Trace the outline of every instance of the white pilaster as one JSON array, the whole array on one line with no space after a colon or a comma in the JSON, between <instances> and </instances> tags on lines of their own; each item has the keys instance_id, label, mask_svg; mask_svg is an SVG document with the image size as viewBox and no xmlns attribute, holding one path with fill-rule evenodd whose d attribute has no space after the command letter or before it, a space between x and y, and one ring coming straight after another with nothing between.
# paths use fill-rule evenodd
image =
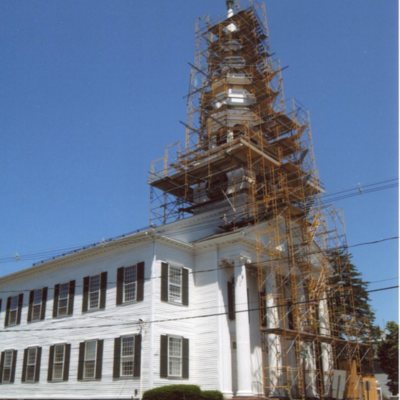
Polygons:
<instances>
[{"instance_id":1,"label":"white pilaster","mask_svg":"<svg viewBox=\"0 0 400 400\"><path fill-rule=\"evenodd\" d=\"M332 385L332 381L333 361L332 348L331 344L322 342L321 345L321 355L323 375L324 391L324 396L331 396ZM319 301L318 305L319 331L320 334L326 336L330 336L331 334L329 319L329 313L328 306L326 298L326 293L322 295L323 299Z\"/></svg>"},{"instance_id":2,"label":"white pilaster","mask_svg":"<svg viewBox=\"0 0 400 400\"><path fill-rule=\"evenodd\" d=\"M238 396L247 396L252 395L252 381L250 345L250 329L248 312L247 289L247 279L245 261L244 259L240 258L240 265L235 265L235 292L236 318L235 322L236 330L237 360L237 366L238 390L236 394Z\"/></svg>"},{"instance_id":3,"label":"white pilaster","mask_svg":"<svg viewBox=\"0 0 400 400\"><path fill-rule=\"evenodd\" d=\"M317 398L318 394L316 382L316 364L314 347L312 342L303 342L301 348L302 346L302 356L303 370L306 388L306 395L309 397L313 397Z\"/></svg>"},{"instance_id":4,"label":"white pilaster","mask_svg":"<svg viewBox=\"0 0 400 400\"><path fill-rule=\"evenodd\" d=\"M282 386L282 347L280 337L275 334L267 334L268 358L269 390L269 396L279 396L280 394L279 386ZM279 317L277 305L277 294L275 273L271 270L267 277L265 285L266 297L266 320L267 328L271 329L275 328L279 328Z\"/></svg>"}]
</instances>

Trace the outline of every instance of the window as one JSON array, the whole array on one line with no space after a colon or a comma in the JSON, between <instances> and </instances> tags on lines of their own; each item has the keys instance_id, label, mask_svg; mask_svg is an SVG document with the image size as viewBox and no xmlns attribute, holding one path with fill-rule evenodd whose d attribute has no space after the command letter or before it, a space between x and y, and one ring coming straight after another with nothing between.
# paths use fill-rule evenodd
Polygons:
<instances>
[{"instance_id":1,"label":"window","mask_svg":"<svg viewBox=\"0 0 400 400\"><path fill-rule=\"evenodd\" d=\"M69 282L55 285L54 290L53 316L54 318L58 317L62 317L73 314L73 310L75 290L75 280Z\"/></svg>"},{"instance_id":2,"label":"window","mask_svg":"<svg viewBox=\"0 0 400 400\"><path fill-rule=\"evenodd\" d=\"M116 304L118 305L131 302L143 300L144 278L144 261L129 267L122 267L118 268L117 275L117 298Z\"/></svg>"},{"instance_id":3,"label":"window","mask_svg":"<svg viewBox=\"0 0 400 400\"><path fill-rule=\"evenodd\" d=\"M182 377L182 338L172 337L168 337L168 376L173 377Z\"/></svg>"},{"instance_id":4,"label":"window","mask_svg":"<svg viewBox=\"0 0 400 400\"><path fill-rule=\"evenodd\" d=\"M132 336L130 337L125 337L121 339L121 351L120 355L121 359L120 362L120 366L121 376L129 376L133 375L134 363L134 337Z\"/></svg>"},{"instance_id":5,"label":"window","mask_svg":"<svg viewBox=\"0 0 400 400\"><path fill-rule=\"evenodd\" d=\"M68 381L69 373L70 347L71 348L70 344L58 344L50 347L49 356L48 381L52 382L61 381Z\"/></svg>"},{"instance_id":6,"label":"window","mask_svg":"<svg viewBox=\"0 0 400 400\"><path fill-rule=\"evenodd\" d=\"M137 273L136 266L132 266L124 269L124 279L123 296L123 300L124 302L128 302L136 299L136 289Z\"/></svg>"},{"instance_id":7,"label":"window","mask_svg":"<svg viewBox=\"0 0 400 400\"><path fill-rule=\"evenodd\" d=\"M18 296L12 296L10 302L10 306L8 311L9 315L8 325L16 325L17 323L18 303Z\"/></svg>"},{"instance_id":8,"label":"window","mask_svg":"<svg viewBox=\"0 0 400 400\"><path fill-rule=\"evenodd\" d=\"M42 347L32 347L25 349L24 354L23 368L22 377L22 382L33 383L39 381L40 373L41 348Z\"/></svg>"},{"instance_id":9,"label":"window","mask_svg":"<svg viewBox=\"0 0 400 400\"><path fill-rule=\"evenodd\" d=\"M0 370L0 384L14 383L15 377L15 372L17 352L16 350L6 350L1 353Z\"/></svg>"},{"instance_id":10,"label":"window","mask_svg":"<svg viewBox=\"0 0 400 400\"><path fill-rule=\"evenodd\" d=\"M126 336L120 337L115 339L114 344L114 364L113 377L116 378L140 377L141 349L141 335L132 335L130 336Z\"/></svg>"},{"instance_id":11,"label":"window","mask_svg":"<svg viewBox=\"0 0 400 400\"><path fill-rule=\"evenodd\" d=\"M12 296L8 297L7 304L6 316L5 321L5 326L11 326L20 324L21 316L23 301L23 294L18 294L20 295Z\"/></svg>"},{"instance_id":12,"label":"window","mask_svg":"<svg viewBox=\"0 0 400 400\"><path fill-rule=\"evenodd\" d=\"M184 268L170 265L166 263L162 263L161 284L161 300L164 301L176 304L188 305L188 270Z\"/></svg>"},{"instance_id":13,"label":"window","mask_svg":"<svg viewBox=\"0 0 400 400\"><path fill-rule=\"evenodd\" d=\"M187 379L189 376L189 340L184 337L163 335L161 338L160 376L166 378L180 378Z\"/></svg>"},{"instance_id":14,"label":"window","mask_svg":"<svg viewBox=\"0 0 400 400\"><path fill-rule=\"evenodd\" d=\"M83 299L82 310L83 312L96 310L105 308L106 295L107 277L107 271L100 274L84 278L84 286Z\"/></svg>"},{"instance_id":15,"label":"window","mask_svg":"<svg viewBox=\"0 0 400 400\"><path fill-rule=\"evenodd\" d=\"M29 300L28 318L28 322L38 321L40 320L44 320L45 316L46 303L47 299L47 287L41 289L31 290Z\"/></svg>"},{"instance_id":16,"label":"window","mask_svg":"<svg viewBox=\"0 0 400 400\"><path fill-rule=\"evenodd\" d=\"M168 276L168 293L169 301L174 302L181 303L182 301L182 269L177 267L171 266L169 267Z\"/></svg>"},{"instance_id":17,"label":"window","mask_svg":"<svg viewBox=\"0 0 400 400\"><path fill-rule=\"evenodd\" d=\"M101 379L102 369L103 340L93 340L89 341L83 342L80 345L79 357L78 374L78 380L88 380Z\"/></svg>"},{"instance_id":18,"label":"window","mask_svg":"<svg viewBox=\"0 0 400 400\"><path fill-rule=\"evenodd\" d=\"M90 310L99 308L100 292L100 277L101 276L98 275L90 277L89 284L89 304L88 309Z\"/></svg>"},{"instance_id":19,"label":"window","mask_svg":"<svg viewBox=\"0 0 400 400\"><path fill-rule=\"evenodd\" d=\"M83 376L84 379L88 379L95 378L96 356L97 345L97 341L91 341L85 343L84 371Z\"/></svg>"}]
</instances>

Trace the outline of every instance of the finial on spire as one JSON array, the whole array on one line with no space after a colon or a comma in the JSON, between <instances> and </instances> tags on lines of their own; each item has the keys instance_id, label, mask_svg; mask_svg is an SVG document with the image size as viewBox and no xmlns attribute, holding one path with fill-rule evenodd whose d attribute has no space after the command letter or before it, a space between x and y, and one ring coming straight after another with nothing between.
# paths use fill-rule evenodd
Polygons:
<instances>
[{"instance_id":1,"label":"finial on spire","mask_svg":"<svg viewBox=\"0 0 400 400\"><path fill-rule=\"evenodd\" d=\"M234 5L234 0L226 0L227 12L227 14L228 18L232 17L234 14L234 9L233 11Z\"/></svg>"}]
</instances>

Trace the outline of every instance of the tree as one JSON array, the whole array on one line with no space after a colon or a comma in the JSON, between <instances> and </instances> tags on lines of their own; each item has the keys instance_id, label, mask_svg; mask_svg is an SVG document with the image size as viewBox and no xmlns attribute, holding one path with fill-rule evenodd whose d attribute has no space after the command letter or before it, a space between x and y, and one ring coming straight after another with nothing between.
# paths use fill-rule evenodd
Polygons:
<instances>
[{"instance_id":1,"label":"tree","mask_svg":"<svg viewBox=\"0 0 400 400\"><path fill-rule=\"evenodd\" d=\"M398 367L399 363L399 329L398 324L392 321L389 321L386 326L385 330L386 336L384 340L380 344L378 350L378 355L380 364L382 369L388 376L388 386L393 394L396 395L398 394L398 386L399 382L398 379L399 371Z\"/></svg>"},{"instance_id":2,"label":"tree","mask_svg":"<svg viewBox=\"0 0 400 400\"><path fill-rule=\"evenodd\" d=\"M329 280L330 288L329 299L331 307L330 308L333 312L331 316L331 321L338 337L343 339L356 340L366 344L372 343L378 339L380 332L379 327L374 325L375 316L370 306L370 300L367 288L368 282L363 280L361 274L356 267L351 261L351 255L344 250L334 250L329 254L329 258L333 271Z\"/></svg>"}]
</instances>

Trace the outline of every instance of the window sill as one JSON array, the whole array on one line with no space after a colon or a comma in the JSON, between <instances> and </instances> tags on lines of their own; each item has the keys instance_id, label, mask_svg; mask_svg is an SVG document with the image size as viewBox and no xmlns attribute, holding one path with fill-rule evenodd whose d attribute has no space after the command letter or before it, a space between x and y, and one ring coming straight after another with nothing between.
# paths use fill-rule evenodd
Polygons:
<instances>
[{"instance_id":1,"label":"window sill","mask_svg":"<svg viewBox=\"0 0 400 400\"><path fill-rule=\"evenodd\" d=\"M101 378L82 378L82 379L78 381L80 382L92 382L101 381Z\"/></svg>"},{"instance_id":2,"label":"window sill","mask_svg":"<svg viewBox=\"0 0 400 400\"><path fill-rule=\"evenodd\" d=\"M68 314L64 315L58 315L52 318L53 319L61 319L71 317L74 315L72 314Z\"/></svg>"},{"instance_id":3,"label":"window sill","mask_svg":"<svg viewBox=\"0 0 400 400\"><path fill-rule=\"evenodd\" d=\"M127 306L139 303L142 301L132 300L130 301L124 302L120 304L116 304L117 307L123 306Z\"/></svg>"},{"instance_id":4,"label":"window sill","mask_svg":"<svg viewBox=\"0 0 400 400\"><path fill-rule=\"evenodd\" d=\"M121 376L123 377L113 378L113 381L117 381L130 380L138 380L141 378L138 376Z\"/></svg>"},{"instance_id":5,"label":"window sill","mask_svg":"<svg viewBox=\"0 0 400 400\"><path fill-rule=\"evenodd\" d=\"M39 320L35 320L27 321L28 324L36 323L44 321L46 319L37 319Z\"/></svg>"},{"instance_id":6,"label":"window sill","mask_svg":"<svg viewBox=\"0 0 400 400\"><path fill-rule=\"evenodd\" d=\"M82 311L82 314L94 313L96 312L105 310L105 306L104 308L98 308L85 311Z\"/></svg>"},{"instance_id":7,"label":"window sill","mask_svg":"<svg viewBox=\"0 0 400 400\"><path fill-rule=\"evenodd\" d=\"M167 376L169 377L164 377L164 379L171 380L187 380L190 378L183 378L181 375L180 377L176 376Z\"/></svg>"},{"instance_id":8,"label":"window sill","mask_svg":"<svg viewBox=\"0 0 400 400\"><path fill-rule=\"evenodd\" d=\"M19 325L21 325L16 323L14 324L9 324L5 325L5 328L11 328Z\"/></svg>"},{"instance_id":9,"label":"window sill","mask_svg":"<svg viewBox=\"0 0 400 400\"><path fill-rule=\"evenodd\" d=\"M172 305L184 307L188 307L190 305L186 305L181 302L173 301L167 301L167 303Z\"/></svg>"}]
</instances>

